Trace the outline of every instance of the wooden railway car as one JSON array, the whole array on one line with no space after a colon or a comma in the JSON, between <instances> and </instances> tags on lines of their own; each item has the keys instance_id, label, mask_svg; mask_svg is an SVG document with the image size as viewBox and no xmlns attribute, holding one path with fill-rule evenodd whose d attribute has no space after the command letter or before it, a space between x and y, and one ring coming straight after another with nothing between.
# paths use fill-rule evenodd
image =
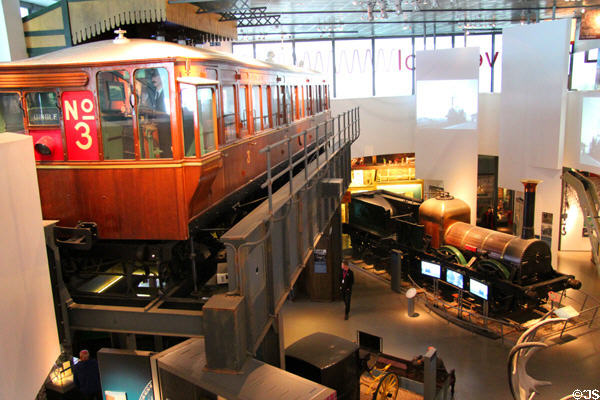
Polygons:
<instances>
[{"instance_id":1,"label":"wooden railway car","mask_svg":"<svg viewBox=\"0 0 600 400\"><path fill-rule=\"evenodd\" d=\"M63 245L86 247L91 237L104 242L103 252L111 252L106 243L120 243L120 248L138 248L143 243L175 243L186 240L222 215L231 214L233 205L254 188L266 170L266 159L259 149L323 122L329 115L329 85L320 74L297 68L238 58L230 54L151 40L123 38L121 34L118 39L90 43L19 61L0 64L0 132L9 131L31 135L34 143L43 218L59 220L58 226L73 227L85 220L78 232L88 233L84 243L64 239ZM293 141L292 153L297 153L316 139L312 131L305 140ZM288 160L288 152L280 152L272 159L273 166ZM156 254L141 256L137 259L156 261ZM167 261L172 255L162 254Z\"/></svg>"}]
</instances>

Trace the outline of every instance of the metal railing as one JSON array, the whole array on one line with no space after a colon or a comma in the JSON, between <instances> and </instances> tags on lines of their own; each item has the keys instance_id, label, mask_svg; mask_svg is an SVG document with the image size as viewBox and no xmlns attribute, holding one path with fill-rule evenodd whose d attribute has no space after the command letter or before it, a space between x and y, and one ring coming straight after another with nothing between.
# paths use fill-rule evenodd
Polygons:
<instances>
[{"instance_id":1,"label":"metal railing","mask_svg":"<svg viewBox=\"0 0 600 400\"><path fill-rule=\"evenodd\" d=\"M435 309L452 316L463 322L467 323L478 329L497 335L503 343L505 339L515 341L524 329L522 325L511 321L492 318L487 315L474 311L469 307L465 308L463 300L460 296L455 303L446 301L421 287L409 277L411 283L423 294L419 298L425 302L427 307L431 310ZM549 309L546 316L565 306L571 306L577 311L577 315L567 319L561 326L557 326L552 329L547 329L538 336L539 341L558 335L558 338L562 338L565 332L571 331L579 328L596 329L600 328L600 301L595 297L580 290L571 290L568 294L566 290L562 290L560 299L557 303L548 301Z\"/></svg>"},{"instance_id":2,"label":"metal railing","mask_svg":"<svg viewBox=\"0 0 600 400\"><path fill-rule=\"evenodd\" d=\"M311 178L329 164L330 159L334 157L345 145L350 144L357 139L360 131L360 119L359 108L356 107L303 131L262 148L259 152L266 153L267 163L267 179L260 188L268 188L268 195L269 213L273 214L273 183L284 175L288 174L289 198L294 194L293 171L296 166L303 164L304 168L304 179L300 186L297 190L307 185ZM272 151L281 147L287 148L288 159L286 168L273 176L273 161ZM293 161L292 146L292 141L302 137L303 154L297 160ZM313 155L316 160L316 169L309 173L308 166ZM313 130L315 134L314 148L312 143L307 143L307 137ZM325 154L325 160L321 159L320 154ZM335 130L337 120L337 135Z\"/></svg>"}]
</instances>

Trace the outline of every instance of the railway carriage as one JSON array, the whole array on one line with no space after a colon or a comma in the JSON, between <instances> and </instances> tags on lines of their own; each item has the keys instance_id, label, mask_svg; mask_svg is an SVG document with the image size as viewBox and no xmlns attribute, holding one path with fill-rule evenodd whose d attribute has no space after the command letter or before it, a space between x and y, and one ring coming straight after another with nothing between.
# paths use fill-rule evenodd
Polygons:
<instances>
[{"instance_id":1,"label":"railway carriage","mask_svg":"<svg viewBox=\"0 0 600 400\"><path fill-rule=\"evenodd\" d=\"M41 56L0 65L0 130L31 135L34 144L43 218L59 220L58 241L65 251L81 256L83 250L113 257L173 266L177 246L188 238L201 243L204 232L230 218L234 205L244 201L257 188L260 178L266 172L266 159L259 149L321 123L329 117L329 85L322 75L297 68L238 58L230 54L157 41L119 37L113 41L101 41L68 48ZM291 151L295 154L314 143L316 135L311 130L304 140L294 140ZM273 165L284 164L290 155L283 151L274 155Z\"/></svg>"}]
</instances>

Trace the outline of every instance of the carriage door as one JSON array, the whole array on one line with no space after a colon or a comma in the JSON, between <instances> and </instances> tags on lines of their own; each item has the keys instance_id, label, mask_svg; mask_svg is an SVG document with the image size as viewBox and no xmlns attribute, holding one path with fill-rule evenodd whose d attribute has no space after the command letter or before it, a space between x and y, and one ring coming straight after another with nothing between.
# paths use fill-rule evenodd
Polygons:
<instances>
[{"instance_id":1,"label":"carriage door","mask_svg":"<svg viewBox=\"0 0 600 400\"><path fill-rule=\"evenodd\" d=\"M99 160L99 152L98 139L96 125L96 109L93 99L93 95L91 91L71 91L62 93L62 104L65 135L66 139L68 160L73 161L95 161Z\"/></svg>"}]
</instances>

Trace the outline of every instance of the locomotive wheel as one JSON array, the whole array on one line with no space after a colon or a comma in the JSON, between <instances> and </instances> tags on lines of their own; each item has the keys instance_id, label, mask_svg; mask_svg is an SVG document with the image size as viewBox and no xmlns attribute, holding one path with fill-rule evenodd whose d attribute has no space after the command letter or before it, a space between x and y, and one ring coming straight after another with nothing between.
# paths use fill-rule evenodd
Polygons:
<instances>
[{"instance_id":1,"label":"locomotive wheel","mask_svg":"<svg viewBox=\"0 0 600 400\"><path fill-rule=\"evenodd\" d=\"M397 375L393 372L389 372L384 375L382 379L380 380L376 390L373 394L372 400L379 400L390 399L395 400L397 396L399 389L399 380Z\"/></svg>"},{"instance_id":2,"label":"locomotive wheel","mask_svg":"<svg viewBox=\"0 0 600 400\"><path fill-rule=\"evenodd\" d=\"M440 252L445 255L451 257L452 261L455 263L462 265L466 265L467 261L461 251L455 247L450 245L444 245L439 248L439 252Z\"/></svg>"},{"instance_id":3,"label":"locomotive wheel","mask_svg":"<svg viewBox=\"0 0 600 400\"><path fill-rule=\"evenodd\" d=\"M492 273L496 275L502 279L508 280L510 277L510 273L508 269L502 264L496 260L492 259L485 260L480 260L476 268L483 272Z\"/></svg>"}]
</instances>

